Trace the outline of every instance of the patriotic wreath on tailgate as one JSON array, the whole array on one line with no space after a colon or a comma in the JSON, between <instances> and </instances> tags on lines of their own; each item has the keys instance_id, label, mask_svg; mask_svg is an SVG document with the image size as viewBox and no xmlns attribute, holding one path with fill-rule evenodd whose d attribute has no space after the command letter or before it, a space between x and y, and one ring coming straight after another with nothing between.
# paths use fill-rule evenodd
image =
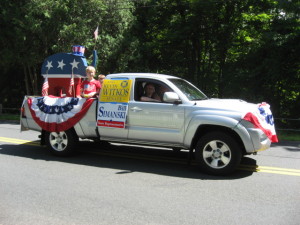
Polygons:
<instances>
[{"instance_id":1,"label":"patriotic wreath on tailgate","mask_svg":"<svg viewBox=\"0 0 300 225\"><path fill-rule=\"evenodd\" d=\"M68 97L64 98L60 98L53 96L46 96L42 97L34 97L28 98L28 104L33 118L36 123L44 130L51 132L58 132L67 130L74 126L86 113L95 99L77 98Z\"/></svg>"},{"instance_id":2,"label":"patriotic wreath on tailgate","mask_svg":"<svg viewBox=\"0 0 300 225\"><path fill-rule=\"evenodd\" d=\"M252 123L255 127L261 129L266 135L270 140L272 142L278 142L278 140L275 129L273 116L271 111L270 109L270 105L264 102L260 104L258 104L257 110L253 112L247 112L243 119L248 121Z\"/></svg>"}]
</instances>

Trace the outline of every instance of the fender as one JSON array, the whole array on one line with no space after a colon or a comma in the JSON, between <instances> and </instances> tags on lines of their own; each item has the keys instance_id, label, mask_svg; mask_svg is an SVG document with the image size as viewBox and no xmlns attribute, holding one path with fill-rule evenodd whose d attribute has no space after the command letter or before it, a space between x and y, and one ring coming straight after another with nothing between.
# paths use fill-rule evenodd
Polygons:
<instances>
[{"instance_id":1,"label":"fender","mask_svg":"<svg viewBox=\"0 0 300 225\"><path fill-rule=\"evenodd\" d=\"M250 136L246 128L242 126L237 126L240 122L235 119L224 116L216 115L195 115L189 122L187 125L186 129L186 133L184 139L184 146L191 148L194 136L196 135L197 130L199 126L206 125L211 125L228 128L236 132L241 139L247 152L252 152L254 151L254 147Z\"/></svg>"}]
</instances>

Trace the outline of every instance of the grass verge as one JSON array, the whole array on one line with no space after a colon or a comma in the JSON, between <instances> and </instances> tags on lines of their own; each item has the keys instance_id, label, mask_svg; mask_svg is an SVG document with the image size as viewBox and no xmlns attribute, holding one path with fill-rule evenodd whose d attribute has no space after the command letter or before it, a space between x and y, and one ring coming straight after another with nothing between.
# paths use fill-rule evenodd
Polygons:
<instances>
[{"instance_id":1,"label":"grass verge","mask_svg":"<svg viewBox=\"0 0 300 225\"><path fill-rule=\"evenodd\" d=\"M277 134L279 141L300 141L300 131L285 131L279 130L281 131L277 131Z\"/></svg>"},{"instance_id":2,"label":"grass verge","mask_svg":"<svg viewBox=\"0 0 300 225\"><path fill-rule=\"evenodd\" d=\"M0 120L19 120L20 119L20 115L18 114L10 114L2 113L4 114L0 114Z\"/></svg>"}]
</instances>

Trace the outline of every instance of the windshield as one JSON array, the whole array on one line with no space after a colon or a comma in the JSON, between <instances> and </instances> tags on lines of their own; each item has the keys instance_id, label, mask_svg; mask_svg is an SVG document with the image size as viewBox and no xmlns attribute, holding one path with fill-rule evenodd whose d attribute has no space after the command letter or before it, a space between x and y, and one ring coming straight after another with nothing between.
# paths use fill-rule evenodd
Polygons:
<instances>
[{"instance_id":1,"label":"windshield","mask_svg":"<svg viewBox=\"0 0 300 225\"><path fill-rule=\"evenodd\" d=\"M198 89L189 83L185 80L181 79L169 79L173 84L177 86L177 88L181 90L186 96L190 101L198 100L202 100L207 99L207 96Z\"/></svg>"}]
</instances>

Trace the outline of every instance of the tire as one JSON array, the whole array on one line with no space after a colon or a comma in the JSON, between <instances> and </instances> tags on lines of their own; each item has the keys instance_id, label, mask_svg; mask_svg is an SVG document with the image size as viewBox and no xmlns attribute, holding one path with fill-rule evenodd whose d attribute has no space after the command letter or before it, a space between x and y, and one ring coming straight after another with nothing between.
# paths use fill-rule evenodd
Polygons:
<instances>
[{"instance_id":1,"label":"tire","mask_svg":"<svg viewBox=\"0 0 300 225\"><path fill-rule=\"evenodd\" d=\"M216 175L227 175L233 172L238 166L241 160L242 152L236 140L227 134L220 132L211 132L201 137L196 146L195 150L195 154L196 160L198 164L202 170L209 174Z\"/></svg>"},{"instance_id":2,"label":"tire","mask_svg":"<svg viewBox=\"0 0 300 225\"><path fill-rule=\"evenodd\" d=\"M45 140L48 150L53 154L59 156L66 156L70 155L74 153L74 148L78 140L76 133L71 129L70 129L66 131L56 132L46 132L45 136Z\"/></svg>"}]
</instances>

